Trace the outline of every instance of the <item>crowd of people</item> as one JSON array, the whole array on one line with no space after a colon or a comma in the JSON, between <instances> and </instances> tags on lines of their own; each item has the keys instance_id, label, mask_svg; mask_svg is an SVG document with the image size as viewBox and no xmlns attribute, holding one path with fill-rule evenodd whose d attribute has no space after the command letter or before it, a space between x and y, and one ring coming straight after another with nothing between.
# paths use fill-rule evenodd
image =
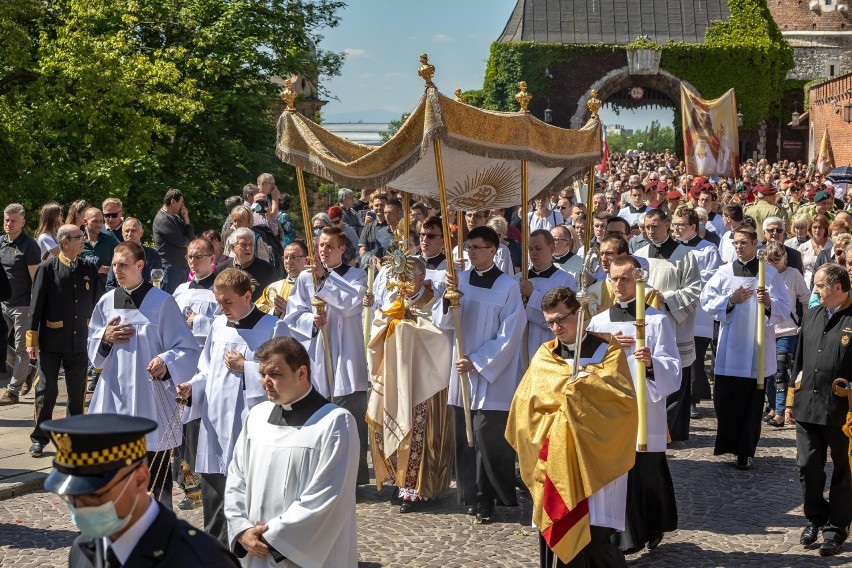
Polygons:
<instances>
[{"instance_id":1,"label":"crowd of people","mask_svg":"<svg viewBox=\"0 0 852 568\"><path fill-rule=\"evenodd\" d=\"M692 177L672 153L612 156L593 181L591 204L583 180L516 208L445 213L428 200L404 202L394 190L339 190L336 203L313 216L303 241L290 217L291 200L266 173L225 202L225 224L197 236L182 192L171 188L149 226L155 247L143 245L145 211L126 217L121 200L109 196L99 208L80 200L70 204L64 221L60 204L43 205L33 237L24 229L27 213L19 203L6 206L0 246L0 299L9 342L10 381L0 405L16 404L36 385L36 413L30 455L40 458L51 441L57 452L48 488L68 498L84 538L79 549L126 562L134 546L116 546L131 525L171 513L174 480L187 490L181 507L196 506L188 488L198 475L205 530L218 541L205 544L231 566L230 550L248 566L272 566L286 557L297 565L356 566L355 487L371 483L367 457L371 454L376 487L397 486L401 514L421 510L447 491L454 477L460 508L479 522L490 522L497 506L517 506L517 490L529 490L535 504L533 521L540 530L541 566L626 566L625 555L656 547L678 525L675 492L665 453L670 444L689 443L690 420L702 416L701 401L712 400L718 425L714 453L731 456L736 469L752 469L762 427L794 427L807 522L800 542L826 556L839 553L852 521L852 474L846 461L845 400L833 394L831 382L852 372L850 274L852 270L852 194L801 162L745 161L738 179ZM125 524L94 527L83 522L85 509L106 503L111 494ZM100 414L138 417L109 436L87 418ZM62 372L68 392L68 421L51 421ZM647 442L639 445L636 390L646 390ZM763 380L758 382L756 325L765 325ZM835 464L827 501L821 492L828 449ZM766 257L766 287L758 287L760 249ZM645 332L646 345L637 349L637 322ZM154 500L138 502L140 487L152 491ZM74 484L73 479L95 475L98 482ZM637 298L638 280L646 281L644 298ZM637 321L637 302L644 306L644 324ZM77 455L94 450L94 462ZM526 228L528 251L520 249Z\"/></svg>"}]
</instances>

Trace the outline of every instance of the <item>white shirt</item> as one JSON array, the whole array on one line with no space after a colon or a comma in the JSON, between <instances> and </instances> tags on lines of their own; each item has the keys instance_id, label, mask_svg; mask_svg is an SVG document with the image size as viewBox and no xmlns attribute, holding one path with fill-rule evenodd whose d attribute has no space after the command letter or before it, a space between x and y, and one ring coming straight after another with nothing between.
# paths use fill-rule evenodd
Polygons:
<instances>
[{"instance_id":1,"label":"white shirt","mask_svg":"<svg viewBox=\"0 0 852 568\"><path fill-rule=\"evenodd\" d=\"M159 513L159 507L157 501L149 497L149 503L145 512L136 523L129 527L115 542L110 542L109 538L104 538L104 551L111 547L116 557L122 565L126 563L132 552L142 537L153 524Z\"/></svg>"}]
</instances>

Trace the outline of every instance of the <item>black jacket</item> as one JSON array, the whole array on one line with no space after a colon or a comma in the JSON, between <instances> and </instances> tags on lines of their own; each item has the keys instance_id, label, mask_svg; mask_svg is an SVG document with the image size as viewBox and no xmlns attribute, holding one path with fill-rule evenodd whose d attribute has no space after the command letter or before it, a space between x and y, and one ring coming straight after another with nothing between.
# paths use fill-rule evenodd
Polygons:
<instances>
[{"instance_id":1,"label":"black jacket","mask_svg":"<svg viewBox=\"0 0 852 568\"><path fill-rule=\"evenodd\" d=\"M169 568L173 567L184 568L204 567L213 568L240 568L237 559L214 538L186 522L177 518L175 514L158 503L159 513L153 524L144 534L124 564L122 568L151 568L158 567ZM82 536L77 537L70 549L69 568L90 568L101 565L96 562L96 550L95 539Z\"/></svg>"},{"instance_id":2,"label":"black jacket","mask_svg":"<svg viewBox=\"0 0 852 568\"><path fill-rule=\"evenodd\" d=\"M841 427L844 423L848 409L848 399L833 394L832 383L836 378L852 379L852 305L852 297L842 304L844 305L827 321L824 306L817 306L807 311L804 315L798 340L794 365L794 378L802 371L801 381L794 393L793 410L793 418L798 422Z\"/></svg>"},{"instance_id":3,"label":"black jacket","mask_svg":"<svg viewBox=\"0 0 852 568\"><path fill-rule=\"evenodd\" d=\"M37 346L44 351L56 353L86 352L89 322L96 304L104 292L96 264L87 259L78 258L74 272L58 256L48 258L38 266L31 294L30 315L27 337L27 346ZM37 334L37 343L32 338L33 334Z\"/></svg>"}]
</instances>

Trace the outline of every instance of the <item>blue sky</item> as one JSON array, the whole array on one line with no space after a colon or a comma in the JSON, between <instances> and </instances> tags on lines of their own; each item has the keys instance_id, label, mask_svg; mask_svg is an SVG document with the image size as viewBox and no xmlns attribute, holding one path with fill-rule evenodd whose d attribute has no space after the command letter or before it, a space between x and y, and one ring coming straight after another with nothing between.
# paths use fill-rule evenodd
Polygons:
<instances>
[{"instance_id":1,"label":"blue sky","mask_svg":"<svg viewBox=\"0 0 852 568\"><path fill-rule=\"evenodd\" d=\"M395 117L411 110L417 103L423 91L423 82L416 74L420 53L429 53L430 63L436 66L435 83L442 92L450 96L457 87L466 90L481 88L491 43L500 35L515 5L517 0L432 0L424 3L399 0L350 0L348 6L341 11L341 24L336 28L323 30L321 47L328 50L346 52L348 56L340 76L324 80L324 84L338 100L332 100L323 108L323 114L333 119L335 115L370 116L369 110L383 110ZM655 119L670 123L671 111L652 111L645 109L637 111L624 110L618 118L608 112L602 112L603 121L622 124L629 128L641 127Z\"/></svg>"}]
</instances>

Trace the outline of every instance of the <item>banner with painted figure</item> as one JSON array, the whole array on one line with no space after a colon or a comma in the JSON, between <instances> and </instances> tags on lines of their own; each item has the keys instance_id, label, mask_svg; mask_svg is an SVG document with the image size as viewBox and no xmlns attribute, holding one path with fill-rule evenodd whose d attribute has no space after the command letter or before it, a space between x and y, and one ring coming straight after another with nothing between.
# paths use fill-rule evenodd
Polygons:
<instances>
[{"instance_id":1,"label":"banner with painted figure","mask_svg":"<svg viewBox=\"0 0 852 568\"><path fill-rule=\"evenodd\" d=\"M835 167L833 152L828 129L826 126L817 156L815 166L817 172L824 176L828 175Z\"/></svg>"},{"instance_id":2,"label":"banner with painted figure","mask_svg":"<svg viewBox=\"0 0 852 568\"><path fill-rule=\"evenodd\" d=\"M738 150L739 146L738 133L737 109L734 89L730 89L720 98L708 101L700 98L681 85L681 103L684 153L687 173L695 176L712 177L716 176L733 177L738 176L739 159Z\"/></svg>"}]
</instances>

